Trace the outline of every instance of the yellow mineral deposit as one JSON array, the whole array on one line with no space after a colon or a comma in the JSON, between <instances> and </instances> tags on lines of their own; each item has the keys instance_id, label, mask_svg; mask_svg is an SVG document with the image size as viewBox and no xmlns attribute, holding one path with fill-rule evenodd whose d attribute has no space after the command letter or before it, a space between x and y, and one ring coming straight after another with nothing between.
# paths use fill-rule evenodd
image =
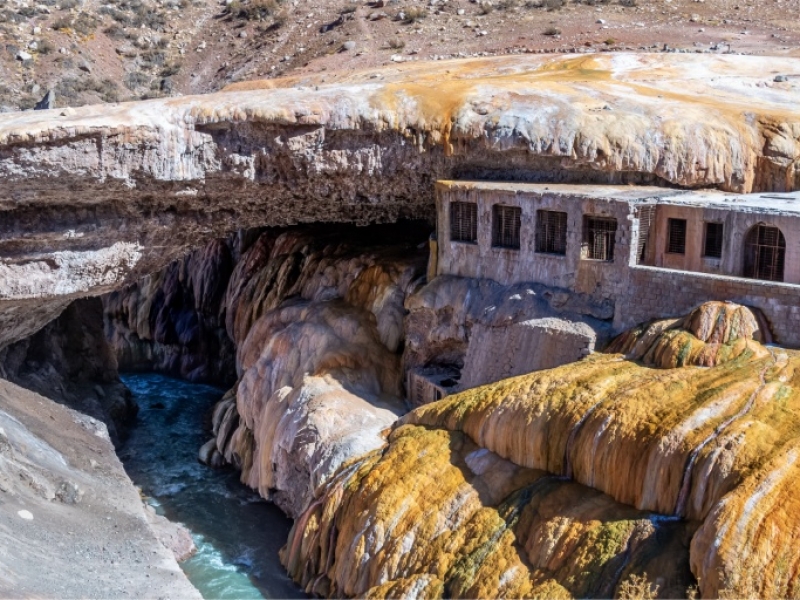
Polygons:
<instances>
[{"instance_id":1,"label":"yellow mineral deposit","mask_svg":"<svg viewBox=\"0 0 800 600\"><path fill-rule=\"evenodd\" d=\"M762 315L737 304L711 302L682 319L652 323L618 337L606 353L592 355L579 363L526 375L460 393L412 411L391 433L386 447L354 461L317 492L317 498L297 522L281 557L293 577L310 592L331 596L375 596L413 594L426 597L611 597L625 581L646 582L662 597L685 597L697 581L703 597L754 595L785 598L800 593L800 499L795 492L800 469L800 395L797 391L800 353L764 345L770 338Z\"/></svg>"}]
</instances>

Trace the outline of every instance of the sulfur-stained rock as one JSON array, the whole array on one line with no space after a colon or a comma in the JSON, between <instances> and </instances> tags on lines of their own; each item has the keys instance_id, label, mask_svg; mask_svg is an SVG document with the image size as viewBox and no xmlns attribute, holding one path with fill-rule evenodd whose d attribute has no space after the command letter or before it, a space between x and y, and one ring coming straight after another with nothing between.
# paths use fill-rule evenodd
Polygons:
<instances>
[{"instance_id":1,"label":"sulfur-stained rock","mask_svg":"<svg viewBox=\"0 0 800 600\"><path fill-rule=\"evenodd\" d=\"M297 520L281 556L291 575L310 592L334 596L461 598L506 597L611 597L620 582L632 574L650 573L654 581L659 577L671 585L662 585L663 597L679 597L690 583L686 543L691 529L679 522L661 522L583 486L554 478L540 471L519 467L476 445L460 432L404 425L393 432L386 450L371 454L342 469L305 513Z\"/></svg>"},{"instance_id":2,"label":"sulfur-stained rock","mask_svg":"<svg viewBox=\"0 0 800 600\"><path fill-rule=\"evenodd\" d=\"M706 302L683 318L657 321L626 332L617 337L607 348L607 352L625 354L627 358L640 361L650 366L669 368L691 365L702 366L711 366L732 360L748 351L764 357L768 352L759 344L748 343L752 341L771 343L772 336L765 318L759 309L746 307L730 302Z\"/></svg>"},{"instance_id":3,"label":"sulfur-stained rock","mask_svg":"<svg viewBox=\"0 0 800 600\"><path fill-rule=\"evenodd\" d=\"M703 597L792 597L800 588L800 565L795 550L800 538L800 510L795 489L800 461L800 352L761 345L770 338L757 314L734 304L708 303L682 319L641 328L616 341L620 348L637 349L638 362L617 354L595 354L575 364L521 376L463 392L413 410L396 425L385 448L353 461L319 489L315 500L296 523L282 558L293 578L317 594L353 596L419 592L427 596L473 597L540 596L609 597L620 592L621 582L645 572L662 597L685 597L693 572ZM669 350L678 335L689 348L685 361Z\"/></svg>"}]
</instances>

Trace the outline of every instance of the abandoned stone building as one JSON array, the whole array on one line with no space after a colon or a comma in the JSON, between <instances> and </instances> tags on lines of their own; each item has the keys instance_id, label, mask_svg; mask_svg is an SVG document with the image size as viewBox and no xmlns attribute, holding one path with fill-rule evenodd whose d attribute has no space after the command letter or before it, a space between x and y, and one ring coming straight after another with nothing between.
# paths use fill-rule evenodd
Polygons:
<instances>
[{"instance_id":1,"label":"abandoned stone building","mask_svg":"<svg viewBox=\"0 0 800 600\"><path fill-rule=\"evenodd\" d=\"M768 318L776 340L794 347L800 343L800 192L738 195L714 191L687 191L650 187L558 185L455 181L437 182L437 240L436 273L490 279L505 283L531 281L611 300L614 304L614 329L618 331L634 324L656 318L680 315L705 300L725 299L760 308Z\"/></svg>"},{"instance_id":2,"label":"abandoned stone building","mask_svg":"<svg viewBox=\"0 0 800 600\"><path fill-rule=\"evenodd\" d=\"M492 280L504 285L529 282L586 296L598 304L610 304L608 330L611 335L651 319L681 316L706 300L727 300L762 309L775 341L787 347L800 347L800 192L739 195L714 191L691 191L653 187L536 184L462 181L441 181L436 184L437 230L429 267L430 275L445 275ZM500 330L475 325L480 342L469 346L463 369L427 367L409 372L406 383L411 403L435 400L451 392L507 377L580 359L600 339L579 328L568 332L553 327L546 319L539 318Z\"/></svg>"}]
</instances>

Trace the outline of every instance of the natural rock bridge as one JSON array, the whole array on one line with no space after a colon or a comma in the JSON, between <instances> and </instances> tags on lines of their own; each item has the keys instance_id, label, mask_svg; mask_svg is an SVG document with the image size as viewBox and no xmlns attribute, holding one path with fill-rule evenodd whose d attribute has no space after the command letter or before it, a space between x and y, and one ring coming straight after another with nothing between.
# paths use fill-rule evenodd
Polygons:
<instances>
[{"instance_id":1,"label":"natural rock bridge","mask_svg":"<svg viewBox=\"0 0 800 600\"><path fill-rule=\"evenodd\" d=\"M2 115L0 127L0 348L30 334L59 314L73 298L102 293L160 267L200 241L236 228L322 221L368 223L434 216L433 181L438 178L496 178L535 181L635 183L718 188L734 192L800 189L800 81L774 82L776 75L800 71L797 60L735 56L608 54L555 57L512 57L412 64L353 74L331 74L238 84L212 95Z\"/></svg>"}]
</instances>

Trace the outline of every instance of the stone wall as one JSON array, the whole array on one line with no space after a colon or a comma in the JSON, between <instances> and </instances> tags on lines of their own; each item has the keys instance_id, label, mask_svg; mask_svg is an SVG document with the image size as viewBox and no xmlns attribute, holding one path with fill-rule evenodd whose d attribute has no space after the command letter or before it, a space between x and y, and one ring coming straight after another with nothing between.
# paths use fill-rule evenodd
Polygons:
<instances>
[{"instance_id":1,"label":"stone wall","mask_svg":"<svg viewBox=\"0 0 800 600\"><path fill-rule=\"evenodd\" d=\"M628 278L620 288L614 320L614 330L618 332L642 322L654 319L678 316L706 301L714 299L726 300L761 309L769 322L774 339L780 345L791 347L800 347L800 286L796 285L689 272L645 266L632 266L629 270Z\"/></svg>"},{"instance_id":2,"label":"stone wall","mask_svg":"<svg viewBox=\"0 0 800 600\"><path fill-rule=\"evenodd\" d=\"M437 184L437 200L438 274L447 274L465 277L488 278L505 285L523 281L534 281L552 287L565 288L601 299L612 297L613 289L608 289L606 282L618 280L628 266L631 244L631 208L629 204L616 198L587 197L586 188L582 190L577 186L570 186L571 191L559 185L558 193L549 193L547 187L539 186L525 190L503 189L469 189L466 181L463 187L445 187L446 184ZM580 250L583 239L583 215L615 218L617 223L614 256L612 261L588 260L582 258ZM567 250L565 255L539 253L535 252L536 234L536 214L538 210L567 212ZM492 247L492 211L495 204L522 208L520 234L521 246L519 250ZM478 243L450 242L450 202L476 202L478 209ZM645 193L649 189L654 194L664 194L667 190L655 188L638 188Z\"/></svg>"}]
</instances>

